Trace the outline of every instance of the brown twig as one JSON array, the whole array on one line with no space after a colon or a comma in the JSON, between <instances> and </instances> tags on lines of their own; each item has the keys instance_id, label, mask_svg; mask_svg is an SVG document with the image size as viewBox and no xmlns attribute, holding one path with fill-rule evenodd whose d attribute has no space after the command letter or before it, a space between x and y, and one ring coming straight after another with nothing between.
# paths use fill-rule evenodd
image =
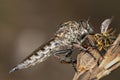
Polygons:
<instances>
[{"instance_id":1,"label":"brown twig","mask_svg":"<svg viewBox=\"0 0 120 80\"><path fill-rule=\"evenodd\" d=\"M89 56L91 55L87 53L89 52L80 52L82 53L78 54L77 59L77 63L76 67L78 71L78 72L75 73L73 80L78 80L80 77L80 80L98 80L107 75L112 71L120 66L120 35L119 35L111 47L112 48L109 48L104 56L104 58L103 58L99 55L100 53L95 49L91 47L90 49L89 47L89 51L95 58L95 59L91 56Z\"/></svg>"}]
</instances>

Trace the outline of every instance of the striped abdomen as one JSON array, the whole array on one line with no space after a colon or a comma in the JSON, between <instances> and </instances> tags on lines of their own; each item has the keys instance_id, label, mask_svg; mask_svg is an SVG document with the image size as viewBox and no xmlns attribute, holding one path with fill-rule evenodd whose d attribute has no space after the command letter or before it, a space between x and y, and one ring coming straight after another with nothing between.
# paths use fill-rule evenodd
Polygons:
<instances>
[{"instance_id":1,"label":"striped abdomen","mask_svg":"<svg viewBox=\"0 0 120 80\"><path fill-rule=\"evenodd\" d=\"M30 55L19 64L10 71L10 73L15 71L21 69L27 68L36 64L37 63L42 62L55 53L51 53L57 50L59 46L59 40L56 38L54 38L50 40L45 44L41 46L37 49Z\"/></svg>"}]
</instances>

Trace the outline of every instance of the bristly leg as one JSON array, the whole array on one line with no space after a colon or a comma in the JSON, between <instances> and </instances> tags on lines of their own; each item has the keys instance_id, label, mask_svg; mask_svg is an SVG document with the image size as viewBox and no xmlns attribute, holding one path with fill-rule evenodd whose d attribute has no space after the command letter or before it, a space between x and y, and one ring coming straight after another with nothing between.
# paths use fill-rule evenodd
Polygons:
<instances>
[{"instance_id":1,"label":"bristly leg","mask_svg":"<svg viewBox=\"0 0 120 80\"><path fill-rule=\"evenodd\" d=\"M60 50L55 52L54 56L58 58L59 59L61 63L65 63L70 64L71 62L71 57L73 50L74 49L66 49L64 50Z\"/></svg>"},{"instance_id":2,"label":"bristly leg","mask_svg":"<svg viewBox=\"0 0 120 80\"><path fill-rule=\"evenodd\" d=\"M90 53L88 49L90 48L86 48L78 44L73 44L74 46L75 47L79 49L80 51L87 52L90 56L94 58L95 61L97 59Z\"/></svg>"},{"instance_id":3,"label":"bristly leg","mask_svg":"<svg viewBox=\"0 0 120 80\"><path fill-rule=\"evenodd\" d=\"M60 59L60 63L65 64L72 64L73 69L74 67L75 72L77 72L77 70L75 66L76 62L76 60L71 57L73 50L74 49L67 49L65 50L61 50L57 51L55 55L54 56L58 57Z\"/></svg>"},{"instance_id":4,"label":"bristly leg","mask_svg":"<svg viewBox=\"0 0 120 80\"><path fill-rule=\"evenodd\" d=\"M75 65L77 61L78 60L75 60L71 58L71 62L73 69L74 67L75 72L77 72L76 66Z\"/></svg>"},{"instance_id":5,"label":"bristly leg","mask_svg":"<svg viewBox=\"0 0 120 80\"><path fill-rule=\"evenodd\" d=\"M64 59L60 60L61 63L64 64L62 63L68 64L72 64L73 69L74 67L75 72L77 72L76 66L75 66L77 61L78 60L76 60L71 57L65 57Z\"/></svg>"},{"instance_id":6,"label":"bristly leg","mask_svg":"<svg viewBox=\"0 0 120 80\"><path fill-rule=\"evenodd\" d=\"M71 56L71 55L73 51L72 49L66 49L64 50L60 50L55 52L54 56L57 57L63 56L67 57Z\"/></svg>"}]
</instances>

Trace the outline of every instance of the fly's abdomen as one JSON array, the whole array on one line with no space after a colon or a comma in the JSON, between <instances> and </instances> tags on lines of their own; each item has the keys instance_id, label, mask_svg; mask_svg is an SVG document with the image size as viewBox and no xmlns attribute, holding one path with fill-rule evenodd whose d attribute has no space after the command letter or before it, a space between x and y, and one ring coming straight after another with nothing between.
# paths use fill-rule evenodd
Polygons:
<instances>
[{"instance_id":1,"label":"fly's abdomen","mask_svg":"<svg viewBox=\"0 0 120 80\"><path fill-rule=\"evenodd\" d=\"M19 64L13 68L10 72L10 73L15 71L21 69L27 68L36 64L44 61L49 57L55 53L50 53L55 50L59 44L56 42L58 42L55 38L53 39L52 39L45 44L41 46L30 55Z\"/></svg>"}]
</instances>

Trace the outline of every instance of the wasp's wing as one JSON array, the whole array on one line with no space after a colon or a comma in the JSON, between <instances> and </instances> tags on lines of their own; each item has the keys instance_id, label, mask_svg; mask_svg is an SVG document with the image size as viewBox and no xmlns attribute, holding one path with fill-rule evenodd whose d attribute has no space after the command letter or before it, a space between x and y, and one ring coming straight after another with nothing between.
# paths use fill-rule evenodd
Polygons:
<instances>
[{"instance_id":1,"label":"wasp's wing","mask_svg":"<svg viewBox=\"0 0 120 80\"><path fill-rule=\"evenodd\" d=\"M112 20L112 18L104 20L102 24L101 25L101 33L102 33L106 32Z\"/></svg>"},{"instance_id":2,"label":"wasp's wing","mask_svg":"<svg viewBox=\"0 0 120 80\"><path fill-rule=\"evenodd\" d=\"M10 73L15 71L21 69L27 68L36 64L44 61L52 55L55 53L52 53L52 50L56 47L56 43L54 39L55 38L52 39L45 44L41 46L37 49L30 55L19 64L13 68L10 72Z\"/></svg>"}]
</instances>

